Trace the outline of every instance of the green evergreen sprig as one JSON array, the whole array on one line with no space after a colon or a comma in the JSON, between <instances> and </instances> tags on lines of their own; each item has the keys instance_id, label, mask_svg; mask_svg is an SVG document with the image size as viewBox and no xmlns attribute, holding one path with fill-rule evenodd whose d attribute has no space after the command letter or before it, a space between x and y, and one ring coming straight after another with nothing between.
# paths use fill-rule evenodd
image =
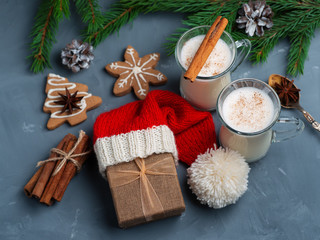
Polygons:
<instances>
[{"instance_id":1,"label":"green evergreen sprig","mask_svg":"<svg viewBox=\"0 0 320 240\"><path fill-rule=\"evenodd\" d=\"M300 6L296 8L291 4L291 10L289 7L285 12L279 11L278 13L274 18L274 25L272 29L266 32L264 36L251 39L254 47L250 59L257 63L266 61L269 53L278 42L281 39L288 37L290 41L290 49L287 57L288 61L287 68L287 74L294 76L299 74L303 74L304 64L308 54L309 46L315 30L320 23L320 9L309 9L310 5ZM273 8L276 9L278 5L274 5ZM284 6L280 6L281 9Z\"/></svg>"},{"instance_id":2,"label":"green evergreen sprig","mask_svg":"<svg viewBox=\"0 0 320 240\"><path fill-rule=\"evenodd\" d=\"M216 1L211 4L207 4L206 8L188 16L187 19L181 22L190 28L178 28L175 33L172 34L171 37L167 38L168 42L165 45L169 55L173 54L178 40L183 33L189 29L197 26L204 25L211 25L219 15L227 16L229 23L226 28L226 31L232 33L232 27L235 21L237 14L238 10L242 4L241 2L233 3L235 2ZM246 38L246 34L238 34L237 39L245 38ZM202 1L208 3L208 0Z\"/></svg>"},{"instance_id":3,"label":"green evergreen sprig","mask_svg":"<svg viewBox=\"0 0 320 240\"><path fill-rule=\"evenodd\" d=\"M140 11L137 9L133 7L124 8L121 4L117 3L116 2L103 16L103 24L99 28L94 31L87 31L87 33L83 35L85 41L89 42L91 44L95 47L99 44L107 37L111 34L117 31L125 24L131 22L136 17L137 17Z\"/></svg>"},{"instance_id":4,"label":"green evergreen sprig","mask_svg":"<svg viewBox=\"0 0 320 240\"><path fill-rule=\"evenodd\" d=\"M207 8L208 6L213 5L218 6L218 5L215 1L203 0L196 0L198 1L190 0L172 0L174 1L166 0L165 1L159 0L120 0L120 1L123 6L128 8L131 7L137 8L143 10L144 13L159 12L157 11L168 12L193 13L200 11Z\"/></svg>"},{"instance_id":5,"label":"green evergreen sprig","mask_svg":"<svg viewBox=\"0 0 320 240\"><path fill-rule=\"evenodd\" d=\"M269 54L276 44L282 39L287 37L290 41L290 49L287 58L288 58L287 73L294 76L298 74L303 74L304 63L307 57L310 43L315 31L320 25L320 0L271 0L267 1L275 14L273 20L275 25L269 30L265 31L264 37L249 37L242 31L237 29L235 21L237 17L237 10L248 1L227 0L196 0L121 0L113 5L107 12L102 13L97 0L74 0L77 10L83 21L87 26L83 33L83 39L96 47L107 37L111 34L120 30L122 26L132 21L141 13L160 12L171 12L188 13L187 18L182 22L186 27L180 28L168 38L168 42L166 44L169 54L173 54L177 41L182 33L190 28L201 25L211 25L217 16L221 15L229 19L229 23L225 31L229 31L235 40L244 38L250 38L253 46L250 58L254 63L265 62ZM36 21L31 34L33 38L31 45L32 53L30 57L33 61L31 68L32 71L37 72L41 71L46 67L51 67L49 60L50 51L55 40L54 35L63 16L69 17L69 0L43 0L36 17Z\"/></svg>"},{"instance_id":6,"label":"green evergreen sprig","mask_svg":"<svg viewBox=\"0 0 320 240\"><path fill-rule=\"evenodd\" d=\"M312 38L317 27L317 23L310 23L309 25L305 26L305 27L302 31L294 33L290 33L289 37L291 46L289 51L288 58L287 72L292 74L290 75L296 75L299 73L303 74L304 67L304 63L307 58L308 54L308 52L311 42L311 36Z\"/></svg>"},{"instance_id":7,"label":"green evergreen sprig","mask_svg":"<svg viewBox=\"0 0 320 240\"><path fill-rule=\"evenodd\" d=\"M288 55L287 74L294 76L299 74L303 74L304 64L307 57L311 40L314 34L315 29L320 26L320 0L303 0L299 1L293 0L273 0L267 1L275 14L273 19L274 25L271 30L265 31L265 36L259 37L249 37L240 30L237 29L235 21L237 16L237 11L246 1L228 0L230 1L220 0L211 1L209 0L199 0L195 1L191 0L147 0L143 1L135 0L120 0L127 7L131 6L148 9L144 12L151 12L166 11L188 13L195 12L187 17L183 22L188 28L180 28L168 38L168 43L165 44L169 54L173 54L177 42L182 33L193 27L201 25L210 25L219 14L229 19L229 23L225 31L229 31L235 40L244 38L249 38L253 46L250 58L254 63L265 62L269 54L279 40L288 37L290 40L290 49Z\"/></svg>"},{"instance_id":8,"label":"green evergreen sprig","mask_svg":"<svg viewBox=\"0 0 320 240\"><path fill-rule=\"evenodd\" d=\"M62 20L63 16L69 17L70 13L68 0L44 0L40 6L35 19L35 23L30 36L34 39L30 45L32 52L28 58L32 59L31 70L36 73L44 70L45 67L51 67L49 59L52 46L55 41L55 34L58 27L59 22Z\"/></svg>"},{"instance_id":9,"label":"green evergreen sprig","mask_svg":"<svg viewBox=\"0 0 320 240\"><path fill-rule=\"evenodd\" d=\"M104 18L97 0L74 0L78 14L80 15L83 22L87 24L87 26L84 32L89 34L96 31L103 26L104 22Z\"/></svg>"}]
</instances>

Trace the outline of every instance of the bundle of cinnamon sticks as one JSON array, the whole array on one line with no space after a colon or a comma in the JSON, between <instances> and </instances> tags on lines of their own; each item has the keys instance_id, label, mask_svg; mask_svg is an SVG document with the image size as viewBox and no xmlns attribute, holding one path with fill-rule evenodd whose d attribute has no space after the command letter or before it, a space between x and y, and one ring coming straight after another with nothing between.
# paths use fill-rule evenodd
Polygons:
<instances>
[{"instance_id":1,"label":"bundle of cinnamon sticks","mask_svg":"<svg viewBox=\"0 0 320 240\"><path fill-rule=\"evenodd\" d=\"M25 194L29 197L33 197L40 200L41 203L44 203L49 206L53 204L54 200L61 201L64 193L71 179L75 176L79 167L81 167L88 157L90 146L90 138L81 130L78 140L77 137L70 133L63 138L56 148L59 153L59 149L66 154L71 153L69 157L78 163L75 163L67 160L62 166L61 163L64 157L59 156L60 154L54 151L52 151L48 160L44 161L42 166L37 171L25 186L24 189Z\"/></svg>"},{"instance_id":2,"label":"bundle of cinnamon sticks","mask_svg":"<svg viewBox=\"0 0 320 240\"><path fill-rule=\"evenodd\" d=\"M219 15L208 31L205 37L195 55L187 71L185 72L184 77L187 80L194 81L200 72L202 68L206 62L212 51L216 45L222 34L228 23L228 19L220 17Z\"/></svg>"}]
</instances>

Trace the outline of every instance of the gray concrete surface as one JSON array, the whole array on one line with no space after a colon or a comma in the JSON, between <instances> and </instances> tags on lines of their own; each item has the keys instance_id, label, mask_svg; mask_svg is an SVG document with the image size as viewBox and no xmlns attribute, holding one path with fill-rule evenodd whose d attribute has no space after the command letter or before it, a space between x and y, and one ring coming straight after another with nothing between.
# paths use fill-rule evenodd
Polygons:
<instances>
[{"instance_id":1,"label":"gray concrete surface","mask_svg":"<svg viewBox=\"0 0 320 240\"><path fill-rule=\"evenodd\" d=\"M116 97L111 93L115 79L105 72L104 66L110 62L122 59L124 50L128 44L133 46L143 55L157 51L162 54L158 67L169 79L168 84L151 89L166 89L178 93L180 72L173 56L167 57L163 46L165 39L181 25L182 15L159 13L139 16L133 23L123 27L120 32L109 37L95 50L95 60L90 69L77 74L72 73L61 66L59 55L62 48L74 38L78 38L83 25L73 6L71 19L63 21L56 36L57 42L53 48L51 56L53 69L36 75L29 71L29 62L24 58L29 54L28 45L30 41L28 37L40 0L24 1L20 0L3 1L0 10L0 103L0 235L0 239L158 239L242 239L246 240L267 239L320 239L320 192L319 188L320 168L320 133L313 130L304 119L306 127L302 135L289 141L273 144L267 156L251 166L248 191L236 204L220 210L214 210L200 204L188 188L186 181L186 167L183 163L178 166L178 173L184 198L186 203L186 211L182 216L167 219L125 230L119 230L108 184L99 174L95 158L90 159L79 174L71 182L61 202L49 208L23 195L23 187L34 172L36 162L47 158L49 149L55 146L68 131L76 135L81 128L91 135L93 123L99 114L135 100L134 94L129 94L123 97ZM46 75L51 72L67 77L72 81L87 84L91 92L103 98L103 104L98 108L89 112L87 121L73 128L66 124L53 131L46 130L48 115L42 111L45 94ZM317 31L311 45L304 75L296 78L296 85L301 88L301 104L320 122L320 32ZM285 39L273 50L265 64L252 66L250 62L244 62L233 75L233 79L245 77L253 77L266 81L271 73L285 74L286 58L289 48L289 43ZM292 110L283 110L281 115L303 117L299 112ZM215 112L212 114L218 131L220 124ZM110 4L101 1L101 5L106 9Z\"/></svg>"}]
</instances>

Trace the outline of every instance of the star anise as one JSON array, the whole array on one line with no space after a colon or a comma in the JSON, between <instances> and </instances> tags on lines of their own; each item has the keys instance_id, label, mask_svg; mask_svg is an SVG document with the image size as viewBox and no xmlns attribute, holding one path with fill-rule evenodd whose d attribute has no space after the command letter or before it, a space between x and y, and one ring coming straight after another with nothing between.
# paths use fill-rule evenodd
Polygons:
<instances>
[{"instance_id":1,"label":"star anise","mask_svg":"<svg viewBox=\"0 0 320 240\"><path fill-rule=\"evenodd\" d=\"M300 90L293 85L294 81L295 80L290 80L286 78L282 77L281 76L281 80L280 84L276 83L275 84L274 89L278 95L282 104L286 106L288 106L291 101L296 102L297 102L298 98L298 93Z\"/></svg>"},{"instance_id":2,"label":"star anise","mask_svg":"<svg viewBox=\"0 0 320 240\"><path fill-rule=\"evenodd\" d=\"M60 105L64 105L61 111L61 113L63 113L68 109L70 113L72 113L74 108L79 109L81 109L80 108L77 103L78 102L79 102L82 100L83 96L81 97L76 97L78 91L77 91L71 95L68 89L66 87L66 95L64 95L60 93L57 93L61 96L62 100L57 101L53 102Z\"/></svg>"}]
</instances>

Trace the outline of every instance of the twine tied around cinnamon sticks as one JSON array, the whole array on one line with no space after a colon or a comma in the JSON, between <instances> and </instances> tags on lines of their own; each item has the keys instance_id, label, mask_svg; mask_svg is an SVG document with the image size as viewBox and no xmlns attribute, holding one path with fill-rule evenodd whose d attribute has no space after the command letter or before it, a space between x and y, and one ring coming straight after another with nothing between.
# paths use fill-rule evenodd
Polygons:
<instances>
[{"instance_id":1,"label":"twine tied around cinnamon sticks","mask_svg":"<svg viewBox=\"0 0 320 240\"><path fill-rule=\"evenodd\" d=\"M162 204L154 188L149 180L147 175L160 176L160 175L173 176L177 175L175 168L173 168L171 164L172 158L165 158L160 161L155 162L150 164L141 158L136 158L134 161L138 168L138 170L111 170L106 173L110 176L109 183L111 188L120 187L131 183L135 181L139 181L140 189L140 194L142 211L146 221L151 221L155 214L164 213L164 209Z\"/></svg>"},{"instance_id":2,"label":"twine tied around cinnamon sticks","mask_svg":"<svg viewBox=\"0 0 320 240\"><path fill-rule=\"evenodd\" d=\"M72 134L67 134L53 150L51 150L49 159L39 162L36 166L41 166L31 178L25 186L24 189L26 196L35 198L40 200L41 203L44 203L49 206L53 204L54 200L61 201L69 183L86 160L88 159L90 146L90 138L81 130L78 138Z\"/></svg>"},{"instance_id":3,"label":"twine tied around cinnamon sticks","mask_svg":"<svg viewBox=\"0 0 320 240\"><path fill-rule=\"evenodd\" d=\"M58 157L55 157L44 160L37 163L36 167L42 166L44 164L51 161L56 161L61 160L61 161L56 168L52 175L53 176L55 176L62 168L67 161L71 161L76 167L78 173L81 169L81 164L73 158L77 157L84 156L88 154L92 151L91 149L85 152L77 154L73 154L73 153L78 146L82 139L85 135L85 132L81 130L79 133L79 136L77 141L72 149L68 152L66 152L57 148L53 148L51 149L51 153L56 153L62 156Z\"/></svg>"}]
</instances>

